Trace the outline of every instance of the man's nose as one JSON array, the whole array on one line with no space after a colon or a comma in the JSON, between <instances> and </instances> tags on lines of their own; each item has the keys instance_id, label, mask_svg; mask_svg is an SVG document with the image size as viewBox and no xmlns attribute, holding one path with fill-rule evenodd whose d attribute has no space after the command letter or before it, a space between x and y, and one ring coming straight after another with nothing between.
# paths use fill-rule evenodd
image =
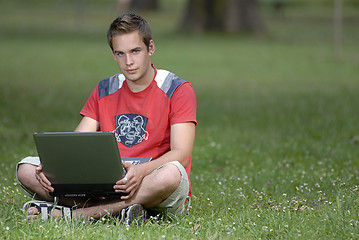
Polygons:
<instances>
[{"instance_id":1,"label":"man's nose","mask_svg":"<svg viewBox=\"0 0 359 240\"><path fill-rule=\"evenodd\" d=\"M132 65L133 63L133 59L131 55L129 54L127 54L126 57L126 65Z\"/></svg>"}]
</instances>

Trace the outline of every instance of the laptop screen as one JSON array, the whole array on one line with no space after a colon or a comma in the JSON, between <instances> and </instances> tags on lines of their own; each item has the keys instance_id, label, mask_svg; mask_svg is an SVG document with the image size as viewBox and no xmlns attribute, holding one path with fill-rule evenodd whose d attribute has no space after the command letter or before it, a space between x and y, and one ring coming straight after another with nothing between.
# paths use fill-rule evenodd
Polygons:
<instances>
[{"instance_id":1,"label":"laptop screen","mask_svg":"<svg viewBox=\"0 0 359 240\"><path fill-rule=\"evenodd\" d=\"M43 170L45 174L53 184L97 184L110 183L113 185L118 180L124 177L124 170L122 164L120 155L114 133L110 132L49 132L45 133L34 133L34 137L38 153L43 166Z\"/></svg>"}]
</instances>

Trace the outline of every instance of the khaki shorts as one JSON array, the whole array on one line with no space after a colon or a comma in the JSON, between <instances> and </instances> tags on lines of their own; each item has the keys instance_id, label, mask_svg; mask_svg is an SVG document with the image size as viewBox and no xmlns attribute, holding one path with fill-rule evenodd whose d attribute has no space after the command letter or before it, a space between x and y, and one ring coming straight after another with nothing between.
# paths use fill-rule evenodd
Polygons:
<instances>
[{"instance_id":1,"label":"khaki shorts","mask_svg":"<svg viewBox=\"0 0 359 240\"><path fill-rule=\"evenodd\" d=\"M158 168L158 169L154 170L155 171L166 165L168 164L172 164L176 166L180 172L181 174L181 180L180 184L176 190L165 200L161 203L155 207L150 209L151 210L157 212L163 212L170 213L176 215L180 215L184 213L186 200L189 193L189 183L187 174L184 167L178 161L174 161L165 164Z\"/></svg>"},{"instance_id":2,"label":"khaki shorts","mask_svg":"<svg viewBox=\"0 0 359 240\"><path fill-rule=\"evenodd\" d=\"M168 164L172 164L177 167L181 174L181 180L180 184L176 190L165 200L155 207L150 209L151 211L161 213L168 213L176 215L180 215L184 213L185 207L185 203L189 193L189 183L187 174L184 167L178 161L174 161L165 164L161 166L157 169L153 171L159 170L159 169ZM31 164L37 166L41 164L39 157L26 157L20 161L17 165L16 170L17 171L19 165L24 163ZM36 199L36 194L30 190L25 187L18 179L16 173L16 178L20 186L28 196Z\"/></svg>"}]
</instances>

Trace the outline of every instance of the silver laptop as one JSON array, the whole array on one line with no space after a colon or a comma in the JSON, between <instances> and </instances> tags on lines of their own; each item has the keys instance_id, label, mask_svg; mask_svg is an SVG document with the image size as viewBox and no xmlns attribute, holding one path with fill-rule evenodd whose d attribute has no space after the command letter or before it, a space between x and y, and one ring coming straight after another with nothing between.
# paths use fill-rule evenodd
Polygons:
<instances>
[{"instance_id":1,"label":"silver laptop","mask_svg":"<svg viewBox=\"0 0 359 240\"><path fill-rule=\"evenodd\" d=\"M34 133L34 138L36 146L43 168L45 174L52 184L55 190L51 195L55 197L76 197L109 196L120 196L126 194L116 193L113 188L115 182L124 177L125 173L118 148L114 133L110 132L47 132L43 133Z\"/></svg>"}]
</instances>

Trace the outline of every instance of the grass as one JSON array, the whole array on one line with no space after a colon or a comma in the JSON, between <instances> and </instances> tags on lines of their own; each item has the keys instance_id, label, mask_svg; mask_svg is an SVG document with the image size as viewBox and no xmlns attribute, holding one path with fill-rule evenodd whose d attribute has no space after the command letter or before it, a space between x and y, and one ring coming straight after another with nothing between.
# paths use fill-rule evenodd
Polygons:
<instances>
[{"instance_id":1,"label":"grass","mask_svg":"<svg viewBox=\"0 0 359 240\"><path fill-rule=\"evenodd\" d=\"M72 8L61 7L65 21L51 9L39 7L16 8L16 2L0 8L0 75L0 238L5 239L233 239L357 239L359 235L358 227L359 211L358 195L359 157L359 84L358 77L359 45L358 19L351 8L345 8L342 58L335 58L332 51L330 9L323 6L319 9L288 8L284 20L272 17L269 11L264 12L270 33L269 37L261 39L240 35L223 36L213 33L203 36L182 36L175 33L176 20L167 8L158 14L144 13L153 25L157 50L154 60L157 67L168 69L193 83L198 99L198 123L191 178L193 193L191 215L176 218L172 221L154 221L140 227L118 225L117 219L105 218L97 222L85 221L72 222L54 221L28 223L20 207L27 199L16 184L14 171L16 163L23 157L36 154L31 133L38 131L72 131L80 119L78 113L90 92L100 80L118 71L106 44L105 29L116 13L109 7L103 7L98 10L88 8L81 28L76 23Z\"/></svg>"}]
</instances>

